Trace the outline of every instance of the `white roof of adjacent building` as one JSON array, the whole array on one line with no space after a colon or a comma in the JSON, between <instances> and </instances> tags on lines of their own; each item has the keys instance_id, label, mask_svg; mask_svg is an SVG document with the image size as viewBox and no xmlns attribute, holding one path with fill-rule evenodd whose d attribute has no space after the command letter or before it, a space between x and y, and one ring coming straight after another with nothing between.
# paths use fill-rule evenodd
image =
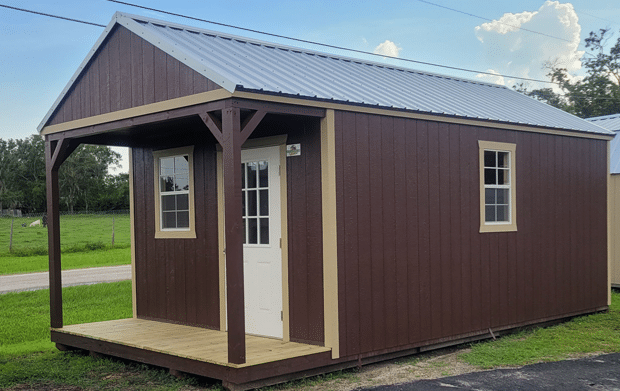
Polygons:
<instances>
[{"instance_id":1,"label":"white roof of adjacent building","mask_svg":"<svg viewBox=\"0 0 620 391\"><path fill-rule=\"evenodd\" d=\"M291 97L425 113L454 117L604 134L611 133L596 125L503 86L408 69L245 38L128 14L117 13L39 127L43 127L90 59L116 24L123 26L232 93L236 91L247 91Z\"/></svg>"},{"instance_id":2,"label":"white roof of adjacent building","mask_svg":"<svg viewBox=\"0 0 620 391\"><path fill-rule=\"evenodd\" d=\"M615 132L616 136L610 143L610 172L613 174L620 174L620 114L616 114L596 117L588 118L589 121L607 129L608 130Z\"/></svg>"}]
</instances>

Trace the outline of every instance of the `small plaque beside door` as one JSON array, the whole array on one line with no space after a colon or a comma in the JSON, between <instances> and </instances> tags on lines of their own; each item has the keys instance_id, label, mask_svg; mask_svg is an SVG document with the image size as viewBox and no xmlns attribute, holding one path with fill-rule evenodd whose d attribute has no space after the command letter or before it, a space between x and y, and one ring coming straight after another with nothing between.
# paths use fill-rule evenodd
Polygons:
<instances>
[{"instance_id":1,"label":"small plaque beside door","mask_svg":"<svg viewBox=\"0 0 620 391\"><path fill-rule=\"evenodd\" d=\"M301 148L300 144L291 144L286 146L286 153L287 157L298 156L302 155L301 154Z\"/></svg>"}]
</instances>

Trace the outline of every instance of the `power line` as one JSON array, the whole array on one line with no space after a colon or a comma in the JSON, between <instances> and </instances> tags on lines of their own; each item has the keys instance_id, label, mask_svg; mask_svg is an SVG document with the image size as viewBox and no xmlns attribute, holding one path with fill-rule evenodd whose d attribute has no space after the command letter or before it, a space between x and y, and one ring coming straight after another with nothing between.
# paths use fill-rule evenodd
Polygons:
<instances>
[{"instance_id":1,"label":"power line","mask_svg":"<svg viewBox=\"0 0 620 391\"><path fill-rule=\"evenodd\" d=\"M597 19L612 23L613 24L620 24L616 21L614 21L607 19L595 16L591 14L581 11L579 11L579 14L581 14Z\"/></svg>"},{"instance_id":2,"label":"power line","mask_svg":"<svg viewBox=\"0 0 620 391\"><path fill-rule=\"evenodd\" d=\"M385 58L385 55L333 45L295 38L242 27L232 25L180 14L153 8L117 0L108 0L108 1L120 4L169 15L226 27L254 33L290 40L303 43L309 44L362 54ZM495 76L505 77L505 78L522 80L542 83L555 84L554 82L515 76L505 75L489 72L473 70L426 62L403 58L393 57L389 57L398 60L413 63L437 67L465 72Z\"/></svg>"},{"instance_id":3,"label":"power line","mask_svg":"<svg viewBox=\"0 0 620 391\"><path fill-rule=\"evenodd\" d=\"M343 47L290 37L242 27L232 25L208 20L171 12L148 7L116 0L107 0L116 3L131 6L147 10L198 21L260 34L324 47L378 57L385 58L385 55ZM395 57L389 57L397 60L424 65L438 67L446 69L506 78L550 84L556 84L555 82L523 77L507 75L489 72L474 70L415 60ZM43 16L95 26L103 28L107 26L101 24L57 15L0 4L0 7L33 14ZM426 1L419 0L427 3Z\"/></svg>"},{"instance_id":4,"label":"power line","mask_svg":"<svg viewBox=\"0 0 620 391\"><path fill-rule=\"evenodd\" d=\"M438 4L429 1L423 0L417 0L420 2L448 10L466 15L472 17L491 22L495 20L491 19L455 9ZM536 34L556 39L567 42L573 42L567 39L551 35L536 31L527 29L522 27L498 21L498 23L514 28Z\"/></svg>"},{"instance_id":5,"label":"power line","mask_svg":"<svg viewBox=\"0 0 620 391\"><path fill-rule=\"evenodd\" d=\"M235 26L196 18L141 6L114 0L107 0L114 2L163 13L195 20L243 30L282 38L297 41L349 51L372 55L382 57L386 57L374 53L341 47L293 38ZM69 21L100 27L107 27L104 25L95 23L46 13L14 7L2 4L0 4L1 7L23 12ZM460 68L446 66L438 64L428 63L413 60L398 58L394 59L441 67L495 76L499 76L524 80L534 81L546 83L557 84L556 82L543 81L518 77L471 70ZM593 99L584 95L573 95L570 99L577 100ZM539 92L536 95L544 97L553 97L553 95ZM614 98L597 97L596 100L614 100Z\"/></svg>"},{"instance_id":6,"label":"power line","mask_svg":"<svg viewBox=\"0 0 620 391\"><path fill-rule=\"evenodd\" d=\"M37 15L50 17L68 21L76 22L84 24L96 26L101 27L105 27L107 26L96 23L75 19L61 16L57 15L49 14L31 10L19 8L7 5L0 4L0 8L1 7L18 11L35 14Z\"/></svg>"}]
</instances>

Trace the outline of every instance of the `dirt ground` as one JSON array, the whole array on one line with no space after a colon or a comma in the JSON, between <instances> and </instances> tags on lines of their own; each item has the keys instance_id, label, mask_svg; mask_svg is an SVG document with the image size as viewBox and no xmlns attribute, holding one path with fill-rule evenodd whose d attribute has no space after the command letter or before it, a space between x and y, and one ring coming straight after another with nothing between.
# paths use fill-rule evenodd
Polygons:
<instances>
[{"instance_id":1,"label":"dirt ground","mask_svg":"<svg viewBox=\"0 0 620 391\"><path fill-rule=\"evenodd\" d=\"M302 386L304 390L319 391L347 391L362 388L401 383L426 379L433 379L480 371L482 370L459 359L458 356L469 351L469 349L448 348L399 359L363 366L361 370L348 372L344 375L332 380L319 382L315 384L310 380L307 385ZM301 388L298 384L287 388L278 388L284 390L297 390Z\"/></svg>"}]
</instances>

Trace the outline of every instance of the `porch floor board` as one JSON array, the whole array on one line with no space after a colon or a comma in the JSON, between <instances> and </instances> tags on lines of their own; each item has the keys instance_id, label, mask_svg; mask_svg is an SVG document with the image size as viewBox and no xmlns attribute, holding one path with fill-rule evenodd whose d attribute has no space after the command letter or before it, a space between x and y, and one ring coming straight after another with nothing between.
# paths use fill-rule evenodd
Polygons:
<instances>
[{"instance_id":1,"label":"porch floor board","mask_svg":"<svg viewBox=\"0 0 620 391\"><path fill-rule=\"evenodd\" d=\"M119 320L65 326L60 329L54 329L56 332L79 336L101 341L114 343L149 351L157 352L198 361L236 368L241 368L320 353L330 351L330 348L291 342L285 342L281 340L250 335L246 335L246 364L234 364L228 363L227 350L227 333L225 332L189 326L132 318Z\"/></svg>"}]
</instances>

